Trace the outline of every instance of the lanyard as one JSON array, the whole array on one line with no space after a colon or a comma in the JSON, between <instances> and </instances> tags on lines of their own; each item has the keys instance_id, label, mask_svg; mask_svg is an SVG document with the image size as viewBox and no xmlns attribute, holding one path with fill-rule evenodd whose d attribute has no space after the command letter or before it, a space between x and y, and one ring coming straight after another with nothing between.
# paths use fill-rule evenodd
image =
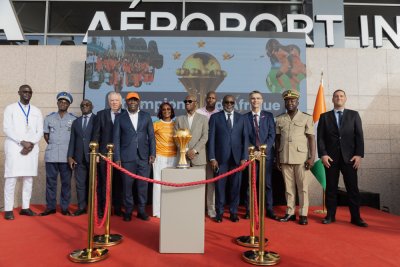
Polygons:
<instances>
[{"instance_id":1,"label":"lanyard","mask_svg":"<svg viewBox=\"0 0 400 267\"><path fill-rule=\"evenodd\" d=\"M30 106L29 104L28 108L28 112L26 113L24 109L20 103L19 101L18 103L20 108L24 114L26 119L26 124L28 127L29 122Z\"/></svg>"}]
</instances>

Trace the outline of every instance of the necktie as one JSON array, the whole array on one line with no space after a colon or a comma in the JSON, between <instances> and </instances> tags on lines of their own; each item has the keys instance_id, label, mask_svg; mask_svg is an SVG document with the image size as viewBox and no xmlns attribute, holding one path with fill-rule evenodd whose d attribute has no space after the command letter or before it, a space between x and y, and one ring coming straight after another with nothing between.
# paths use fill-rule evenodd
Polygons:
<instances>
[{"instance_id":1,"label":"necktie","mask_svg":"<svg viewBox=\"0 0 400 267\"><path fill-rule=\"evenodd\" d=\"M82 129L83 129L83 133L86 129L87 127L87 116L85 115L84 117Z\"/></svg>"},{"instance_id":2,"label":"necktie","mask_svg":"<svg viewBox=\"0 0 400 267\"><path fill-rule=\"evenodd\" d=\"M254 120L255 133L256 139L256 146L258 149L260 145L259 132L259 127L258 118L258 114L254 114L253 118Z\"/></svg>"},{"instance_id":3,"label":"necktie","mask_svg":"<svg viewBox=\"0 0 400 267\"><path fill-rule=\"evenodd\" d=\"M118 112L114 112L114 116L112 117L112 121L114 124L116 117L120 114Z\"/></svg>"},{"instance_id":4,"label":"necktie","mask_svg":"<svg viewBox=\"0 0 400 267\"><path fill-rule=\"evenodd\" d=\"M340 129L342 123L343 113L342 111L338 111L337 114L338 112L339 124L340 125L338 125Z\"/></svg>"},{"instance_id":5,"label":"necktie","mask_svg":"<svg viewBox=\"0 0 400 267\"><path fill-rule=\"evenodd\" d=\"M231 116L232 114L231 113L227 113L228 117L227 122L228 126L228 130L229 128L231 131L232 127L232 123Z\"/></svg>"}]
</instances>

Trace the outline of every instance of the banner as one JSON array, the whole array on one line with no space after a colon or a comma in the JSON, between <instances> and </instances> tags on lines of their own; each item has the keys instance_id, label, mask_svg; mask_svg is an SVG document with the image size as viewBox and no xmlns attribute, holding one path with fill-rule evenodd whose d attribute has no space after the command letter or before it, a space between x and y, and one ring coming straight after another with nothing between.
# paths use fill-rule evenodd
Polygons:
<instances>
[{"instance_id":1,"label":"banner","mask_svg":"<svg viewBox=\"0 0 400 267\"><path fill-rule=\"evenodd\" d=\"M84 97L93 101L95 112L107 106L107 94L112 91L120 92L124 96L131 91L137 91L141 96L141 108L155 117L161 102L168 101L174 106L176 116L184 113L183 101L187 94L197 94L199 108L205 104L205 96L208 91L216 91L218 98L217 108L222 109L221 101L224 95L230 94L236 98L236 110L242 113L251 110L247 95L254 90L260 91L264 97L263 109L270 111L276 116L285 111L284 103L280 94L285 90L293 88L301 92L299 109L306 111L306 55L304 34L294 33L234 32L208 32L126 31L90 31L88 38Z\"/></svg>"}]
</instances>

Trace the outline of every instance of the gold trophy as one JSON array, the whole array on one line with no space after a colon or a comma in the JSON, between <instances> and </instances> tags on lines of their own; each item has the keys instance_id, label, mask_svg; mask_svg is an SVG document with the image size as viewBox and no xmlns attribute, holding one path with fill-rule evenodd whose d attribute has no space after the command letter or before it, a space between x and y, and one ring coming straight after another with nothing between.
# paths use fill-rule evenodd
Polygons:
<instances>
[{"instance_id":1,"label":"gold trophy","mask_svg":"<svg viewBox=\"0 0 400 267\"><path fill-rule=\"evenodd\" d=\"M190 133L189 129L178 129L173 137L175 142L179 147L180 152L180 156L178 165L175 167L180 168L188 168L191 166L187 163L186 158L186 149L188 144L192 137Z\"/></svg>"}]
</instances>

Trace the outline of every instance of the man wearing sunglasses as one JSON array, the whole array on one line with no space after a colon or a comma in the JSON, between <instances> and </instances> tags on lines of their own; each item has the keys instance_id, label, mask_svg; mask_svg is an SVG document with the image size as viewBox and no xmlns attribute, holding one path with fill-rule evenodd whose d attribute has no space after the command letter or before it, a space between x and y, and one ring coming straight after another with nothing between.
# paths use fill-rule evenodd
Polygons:
<instances>
[{"instance_id":1,"label":"man wearing sunglasses","mask_svg":"<svg viewBox=\"0 0 400 267\"><path fill-rule=\"evenodd\" d=\"M235 105L235 98L231 95L226 95L223 99L223 110L211 116L209 123L208 154L211 164L213 170L216 175L220 175L236 168L245 162L248 158L248 133L246 125L246 117L234 111ZM216 211L215 221L221 224L224 210L225 198L225 190L226 184L229 178L229 184L230 198L229 202L230 208L230 220L233 222L238 222L239 218L237 214L240 196L241 176L241 172L237 172L227 177L219 180L215 183L216 193L215 201Z\"/></svg>"},{"instance_id":2,"label":"man wearing sunglasses","mask_svg":"<svg viewBox=\"0 0 400 267\"><path fill-rule=\"evenodd\" d=\"M73 121L71 128L71 133L67 155L69 167L74 171L76 182L76 187L78 203L78 210L72 215L79 216L86 213L88 190L87 185L90 165L89 156L89 145L91 138L94 121L96 116L92 112L93 106L91 100L84 99L80 105L82 116Z\"/></svg>"},{"instance_id":3,"label":"man wearing sunglasses","mask_svg":"<svg viewBox=\"0 0 400 267\"><path fill-rule=\"evenodd\" d=\"M189 129L192 137L188 145L188 151L186 152L186 156L189 161L191 166L205 166L207 162L206 159L206 145L208 138L208 121L206 116L197 113L196 110L197 98L193 95L188 95L183 102L184 102L187 115L182 115L177 117L175 123L175 131L178 129Z\"/></svg>"}]
</instances>

